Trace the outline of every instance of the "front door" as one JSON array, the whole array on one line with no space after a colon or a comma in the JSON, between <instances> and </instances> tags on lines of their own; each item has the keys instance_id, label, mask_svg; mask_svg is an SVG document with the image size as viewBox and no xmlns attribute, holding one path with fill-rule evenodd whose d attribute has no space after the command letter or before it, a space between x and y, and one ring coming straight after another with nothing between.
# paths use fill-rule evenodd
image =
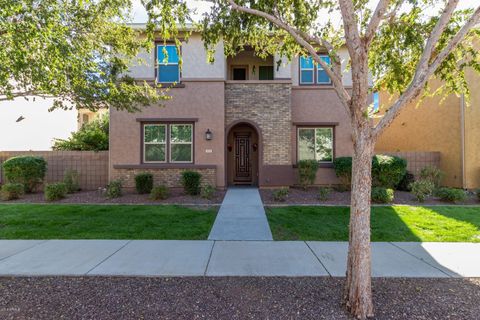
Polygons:
<instances>
[{"instance_id":1,"label":"front door","mask_svg":"<svg viewBox=\"0 0 480 320\"><path fill-rule=\"evenodd\" d=\"M234 182L241 183L252 183L252 174L251 147L251 137L250 133L235 133L234 136Z\"/></svg>"}]
</instances>

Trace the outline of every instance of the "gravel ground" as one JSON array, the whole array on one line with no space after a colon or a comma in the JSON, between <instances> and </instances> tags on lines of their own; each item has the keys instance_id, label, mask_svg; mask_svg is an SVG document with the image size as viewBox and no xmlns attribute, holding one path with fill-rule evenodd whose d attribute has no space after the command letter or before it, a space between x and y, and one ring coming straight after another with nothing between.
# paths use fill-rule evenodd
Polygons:
<instances>
[{"instance_id":1,"label":"gravel ground","mask_svg":"<svg viewBox=\"0 0 480 320\"><path fill-rule=\"evenodd\" d=\"M285 202L279 202L274 200L272 194L274 190L270 189L261 189L260 192L263 202L267 204L317 204L340 205L350 205L350 192L340 192L332 190L327 201L320 201L318 198L318 188L311 188L304 190L300 188L293 187L289 189L289 193ZM451 204L453 203L444 202L434 197L427 198L424 203L419 203L411 193L403 191L395 191L393 204L425 205L442 205ZM471 194L465 202L458 202L457 205L480 205L480 203L475 195Z\"/></svg>"},{"instance_id":2,"label":"gravel ground","mask_svg":"<svg viewBox=\"0 0 480 320\"><path fill-rule=\"evenodd\" d=\"M217 190L213 198L211 199L205 199L199 196L191 196L184 194L183 190L179 189L171 189L169 198L164 200L150 200L148 194L124 193L121 197L112 199L107 199L101 190L95 191L82 191L72 194L68 194L66 198L53 203L74 204L167 204L220 204L222 201L226 191ZM36 193L23 195L21 199L10 201L7 203L46 203L43 192Z\"/></svg>"},{"instance_id":3,"label":"gravel ground","mask_svg":"<svg viewBox=\"0 0 480 320\"><path fill-rule=\"evenodd\" d=\"M34 278L0 278L0 319L202 319L350 319L340 303L344 278L200 278L159 278L95 277L38 277ZM480 312L480 279L390 279L373 279L376 319L478 319Z\"/></svg>"}]
</instances>

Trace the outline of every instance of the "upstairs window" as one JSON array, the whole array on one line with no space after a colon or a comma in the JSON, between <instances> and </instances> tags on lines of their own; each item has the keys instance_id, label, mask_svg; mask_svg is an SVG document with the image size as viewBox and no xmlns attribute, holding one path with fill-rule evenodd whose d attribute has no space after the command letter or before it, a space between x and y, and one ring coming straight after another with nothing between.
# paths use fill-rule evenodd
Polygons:
<instances>
[{"instance_id":1,"label":"upstairs window","mask_svg":"<svg viewBox=\"0 0 480 320\"><path fill-rule=\"evenodd\" d=\"M180 78L179 60L176 45L157 45L157 78L158 82L163 83L170 83L179 82Z\"/></svg>"},{"instance_id":2,"label":"upstairs window","mask_svg":"<svg viewBox=\"0 0 480 320\"><path fill-rule=\"evenodd\" d=\"M319 65L313 61L312 57L300 57L300 84L330 84L331 82L330 78L328 77L327 72L323 69L321 65ZM329 65L331 61L329 56L325 55L321 55L320 58Z\"/></svg>"},{"instance_id":3,"label":"upstairs window","mask_svg":"<svg viewBox=\"0 0 480 320\"><path fill-rule=\"evenodd\" d=\"M298 128L298 160L316 160L319 162L329 163L333 161L333 127L306 127L304 128Z\"/></svg>"}]
</instances>

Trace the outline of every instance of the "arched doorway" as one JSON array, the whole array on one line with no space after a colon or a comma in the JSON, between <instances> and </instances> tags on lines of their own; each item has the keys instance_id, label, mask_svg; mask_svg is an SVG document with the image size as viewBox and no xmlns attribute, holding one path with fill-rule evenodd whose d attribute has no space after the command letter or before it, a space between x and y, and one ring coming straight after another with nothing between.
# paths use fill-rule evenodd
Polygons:
<instances>
[{"instance_id":1,"label":"arched doorway","mask_svg":"<svg viewBox=\"0 0 480 320\"><path fill-rule=\"evenodd\" d=\"M255 125L245 121L240 121L233 123L227 130L226 141L227 185L249 185L258 186L259 179L260 147L261 137Z\"/></svg>"}]
</instances>

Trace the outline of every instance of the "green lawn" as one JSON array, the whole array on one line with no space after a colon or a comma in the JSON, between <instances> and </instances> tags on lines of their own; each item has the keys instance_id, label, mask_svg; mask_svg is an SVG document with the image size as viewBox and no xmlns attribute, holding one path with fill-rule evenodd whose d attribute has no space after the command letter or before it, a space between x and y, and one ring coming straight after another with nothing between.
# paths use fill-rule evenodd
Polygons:
<instances>
[{"instance_id":1,"label":"green lawn","mask_svg":"<svg viewBox=\"0 0 480 320\"><path fill-rule=\"evenodd\" d=\"M217 210L212 208L203 210L176 206L130 205L43 205L27 204L9 205L0 205L0 239L206 239L208 235L215 218Z\"/></svg>"},{"instance_id":2,"label":"green lawn","mask_svg":"<svg viewBox=\"0 0 480 320\"><path fill-rule=\"evenodd\" d=\"M384 207L372 207L372 241L421 241L444 242L480 242L480 207L426 207L404 206L386 206ZM271 229L275 240L307 240L344 241L348 240L349 207L309 207L289 206L291 207L267 208L267 214Z\"/></svg>"}]
</instances>

